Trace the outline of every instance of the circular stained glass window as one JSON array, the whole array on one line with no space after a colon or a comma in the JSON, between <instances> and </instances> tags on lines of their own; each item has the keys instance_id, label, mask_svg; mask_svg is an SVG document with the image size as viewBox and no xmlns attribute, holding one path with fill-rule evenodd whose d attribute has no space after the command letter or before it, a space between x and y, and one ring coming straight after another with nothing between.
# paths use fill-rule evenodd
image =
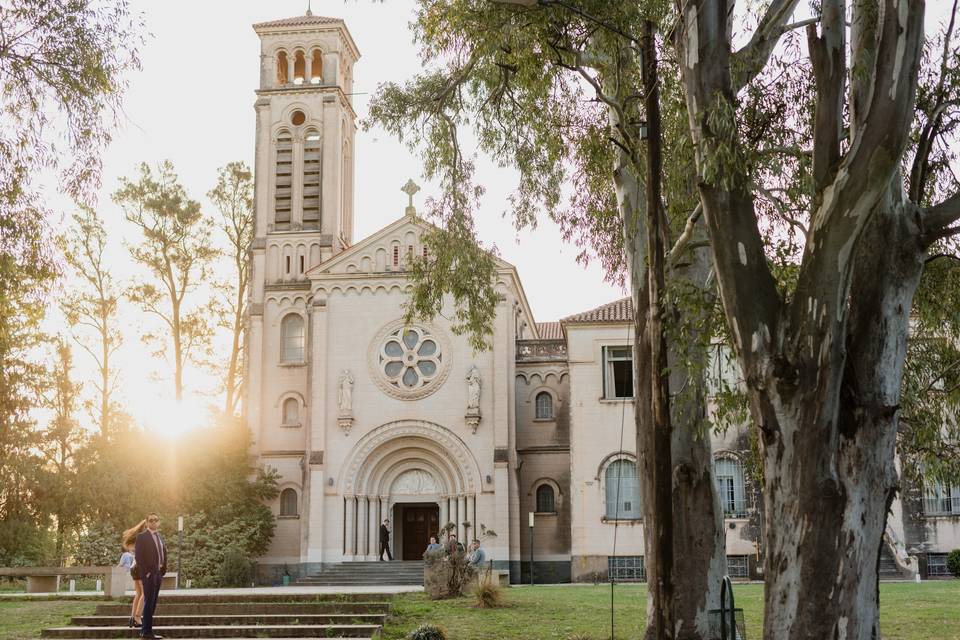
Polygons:
<instances>
[{"instance_id":1,"label":"circular stained glass window","mask_svg":"<svg viewBox=\"0 0 960 640\"><path fill-rule=\"evenodd\" d=\"M443 355L437 339L421 327L402 327L388 333L381 344L378 355L378 368L388 384L401 393L415 392L425 388L435 380L443 364Z\"/></svg>"}]
</instances>

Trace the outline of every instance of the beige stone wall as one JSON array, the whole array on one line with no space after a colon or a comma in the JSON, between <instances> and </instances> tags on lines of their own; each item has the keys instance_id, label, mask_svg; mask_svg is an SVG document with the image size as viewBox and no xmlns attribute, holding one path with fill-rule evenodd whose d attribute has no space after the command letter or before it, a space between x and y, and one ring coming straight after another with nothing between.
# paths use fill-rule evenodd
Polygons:
<instances>
[{"instance_id":1,"label":"beige stone wall","mask_svg":"<svg viewBox=\"0 0 960 640\"><path fill-rule=\"evenodd\" d=\"M605 519L605 486L603 476L605 465L621 451L632 457L636 450L632 401L603 399L602 346L629 346L633 335L627 323L604 325L567 325L568 363L570 375L571 467L571 553L573 557L572 578L576 581L592 571L607 572L606 558L613 553L615 525ZM616 530L616 555L644 555L643 531L640 521L618 523Z\"/></svg>"}]
</instances>

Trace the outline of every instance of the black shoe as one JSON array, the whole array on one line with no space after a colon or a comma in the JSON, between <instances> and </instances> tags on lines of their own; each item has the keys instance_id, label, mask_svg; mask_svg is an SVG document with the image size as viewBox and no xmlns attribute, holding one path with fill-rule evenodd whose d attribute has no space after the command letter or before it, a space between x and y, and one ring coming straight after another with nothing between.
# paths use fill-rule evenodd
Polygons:
<instances>
[{"instance_id":1,"label":"black shoe","mask_svg":"<svg viewBox=\"0 0 960 640\"><path fill-rule=\"evenodd\" d=\"M135 624L135 619L132 617L130 617L128 621L128 628L133 628Z\"/></svg>"}]
</instances>

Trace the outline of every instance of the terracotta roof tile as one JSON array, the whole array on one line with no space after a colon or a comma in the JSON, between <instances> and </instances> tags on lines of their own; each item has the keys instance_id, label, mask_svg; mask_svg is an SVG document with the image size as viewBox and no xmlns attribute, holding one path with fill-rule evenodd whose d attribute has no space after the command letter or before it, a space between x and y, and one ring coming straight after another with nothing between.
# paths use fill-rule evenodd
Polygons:
<instances>
[{"instance_id":1,"label":"terracotta roof tile","mask_svg":"<svg viewBox=\"0 0 960 640\"><path fill-rule=\"evenodd\" d=\"M627 322L633 320L633 315L632 302L630 297L626 297L621 299L578 314L572 315L562 319L560 323L595 323L618 322Z\"/></svg>"},{"instance_id":2,"label":"terracotta roof tile","mask_svg":"<svg viewBox=\"0 0 960 640\"><path fill-rule=\"evenodd\" d=\"M343 19L330 17L311 15L301 15L282 19L254 24L254 29L290 26L306 26L337 23Z\"/></svg>"},{"instance_id":3,"label":"terracotta roof tile","mask_svg":"<svg viewBox=\"0 0 960 640\"><path fill-rule=\"evenodd\" d=\"M536 323L539 335L544 340L558 340L563 338L562 330L560 322L539 322L541 323Z\"/></svg>"}]
</instances>

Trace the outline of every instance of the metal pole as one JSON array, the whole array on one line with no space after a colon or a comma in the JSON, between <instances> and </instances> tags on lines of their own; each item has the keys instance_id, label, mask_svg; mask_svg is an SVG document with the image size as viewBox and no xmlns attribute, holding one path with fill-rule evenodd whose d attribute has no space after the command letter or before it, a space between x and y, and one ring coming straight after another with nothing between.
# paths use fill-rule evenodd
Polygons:
<instances>
[{"instance_id":1,"label":"metal pole","mask_svg":"<svg viewBox=\"0 0 960 640\"><path fill-rule=\"evenodd\" d=\"M181 568L182 546L183 518L183 516L178 516L178 542L177 565L177 579L176 586L178 590L182 579Z\"/></svg>"},{"instance_id":2,"label":"metal pole","mask_svg":"<svg viewBox=\"0 0 960 640\"><path fill-rule=\"evenodd\" d=\"M530 549L530 586L534 585L534 560L533 562L534 554L534 512L529 512Z\"/></svg>"}]
</instances>

